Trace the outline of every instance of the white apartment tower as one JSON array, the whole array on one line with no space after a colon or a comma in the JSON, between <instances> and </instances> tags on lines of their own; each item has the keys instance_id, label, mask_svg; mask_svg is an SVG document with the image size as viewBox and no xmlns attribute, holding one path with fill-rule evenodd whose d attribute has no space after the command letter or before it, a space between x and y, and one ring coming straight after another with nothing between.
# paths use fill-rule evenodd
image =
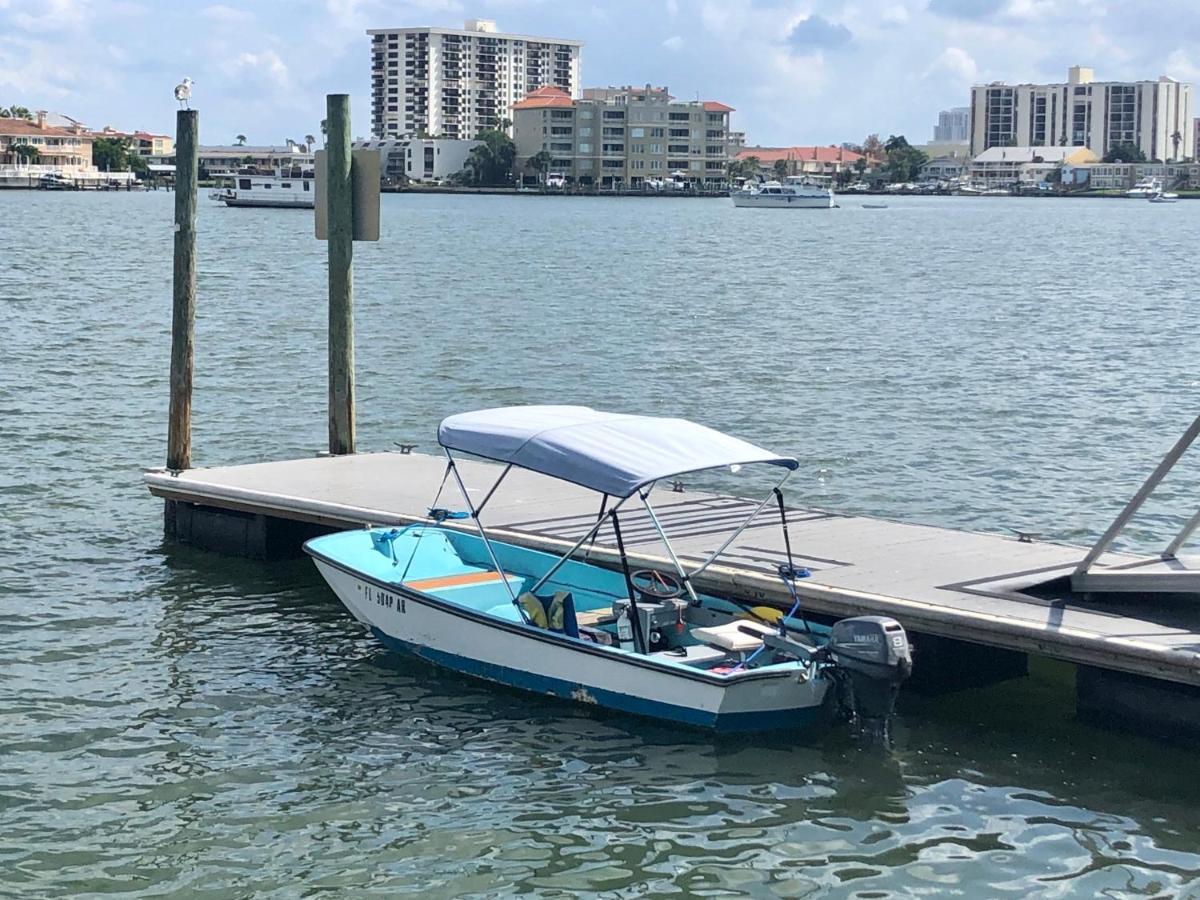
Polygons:
<instances>
[{"instance_id":1,"label":"white apartment tower","mask_svg":"<svg viewBox=\"0 0 1200 900\"><path fill-rule=\"evenodd\" d=\"M579 90L581 41L498 33L492 20L470 19L462 30L432 27L369 30L372 59L372 133L378 138L428 135L471 140L481 129L498 127L509 115L510 106L541 86L556 86L575 96Z\"/></svg>"},{"instance_id":2,"label":"white apartment tower","mask_svg":"<svg viewBox=\"0 0 1200 900\"><path fill-rule=\"evenodd\" d=\"M1009 85L1002 82L972 87L970 152L973 157L994 146L1058 146L1087 147L1102 158L1113 144L1132 143L1150 160L1176 161L1195 157L1195 137L1193 133L1193 86L1162 76L1156 81L1120 82L1096 82L1091 68L1076 66L1069 70L1067 83Z\"/></svg>"}]
</instances>

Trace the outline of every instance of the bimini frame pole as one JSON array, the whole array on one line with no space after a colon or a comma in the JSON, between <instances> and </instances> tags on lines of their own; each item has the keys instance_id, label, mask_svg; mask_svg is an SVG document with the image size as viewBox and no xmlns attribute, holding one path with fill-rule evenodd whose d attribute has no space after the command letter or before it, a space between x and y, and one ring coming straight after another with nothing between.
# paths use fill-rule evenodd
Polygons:
<instances>
[{"instance_id":1,"label":"bimini frame pole","mask_svg":"<svg viewBox=\"0 0 1200 900\"><path fill-rule=\"evenodd\" d=\"M508 579L497 558L467 491L455 464L454 459L448 448L446 451L449 468L454 476L472 519L483 542L490 558L497 572L501 577L513 603L519 607L516 596ZM524 610L520 611L524 619Z\"/></svg>"},{"instance_id":2,"label":"bimini frame pole","mask_svg":"<svg viewBox=\"0 0 1200 900\"><path fill-rule=\"evenodd\" d=\"M530 593L536 593L587 541L593 537L608 520L608 516L615 512L624 504L628 497L620 499L609 511L607 515L601 516L588 532L583 535L567 552L558 559L555 563L530 589Z\"/></svg>"},{"instance_id":3,"label":"bimini frame pole","mask_svg":"<svg viewBox=\"0 0 1200 900\"><path fill-rule=\"evenodd\" d=\"M694 604L699 605L700 601L695 591L688 574L684 569L678 558L670 541L649 499L650 492L654 485L638 494L659 536L676 571L679 575L683 585Z\"/></svg>"},{"instance_id":4,"label":"bimini frame pole","mask_svg":"<svg viewBox=\"0 0 1200 900\"><path fill-rule=\"evenodd\" d=\"M791 474L791 469L784 476L758 505L750 515L727 539L720 547L716 550L697 568L690 573L692 577L697 576L711 565L753 522L770 501L775 497L775 491L780 490Z\"/></svg>"},{"instance_id":5,"label":"bimini frame pole","mask_svg":"<svg viewBox=\"0 0 1200 900\"><path fill-rule=\"evenodd\" d=\"M484 508L501 484L511 469L512 463L506 465L491 488L480 503L476 509L477 514L481 513Z\"/></svg>"}]
</instances>

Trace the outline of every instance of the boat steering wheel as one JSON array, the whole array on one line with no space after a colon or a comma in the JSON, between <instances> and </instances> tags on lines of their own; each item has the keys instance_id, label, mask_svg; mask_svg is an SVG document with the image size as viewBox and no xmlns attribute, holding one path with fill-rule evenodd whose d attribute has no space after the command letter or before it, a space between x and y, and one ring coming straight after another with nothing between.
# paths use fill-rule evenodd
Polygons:
<instances>
[{"instance_id":1,"label":"boat steering wheel","mask_svg":"<svg viewBox=\"0 0 1200 900\"><path fill-rule=\"evenodd\" d=\"M639 569L630 573L630 580L638 593L648 598L656 600L667 600L677 598L683 593L684 589L682 582L673 574L662 572L652 569Z\"/></svg>"}]
</instances>

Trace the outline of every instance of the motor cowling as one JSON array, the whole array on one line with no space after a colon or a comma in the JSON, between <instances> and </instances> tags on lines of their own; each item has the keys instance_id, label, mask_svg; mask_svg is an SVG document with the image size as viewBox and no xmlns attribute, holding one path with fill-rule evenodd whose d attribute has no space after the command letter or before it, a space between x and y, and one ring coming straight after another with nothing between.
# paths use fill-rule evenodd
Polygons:
<instances>
[{"instance_id":1,"label":"motor cowling","mask_svg":"<svg viewBox=\"0 0 1200 900\"><path fill-rule=\"evenodd\" d=\"M900 685L908 678L912 670L911 648L903 627L893 618L881 616L860 616L837 621L831 628L827 648L828 657L842 677L843 701L852 719L864 737L877 740L886 745L890 740L890 722Z\"/></svg>"}]
</instances>

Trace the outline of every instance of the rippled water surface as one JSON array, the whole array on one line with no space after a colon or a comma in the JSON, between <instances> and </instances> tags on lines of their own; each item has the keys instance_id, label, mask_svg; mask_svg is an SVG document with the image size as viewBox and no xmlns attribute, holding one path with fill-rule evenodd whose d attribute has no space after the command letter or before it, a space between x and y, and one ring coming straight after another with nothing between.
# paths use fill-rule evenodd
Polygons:
<instances>
[{"instance_id":1,"label":"rippled water surface","mask_svg":"<svg viewBox=\"0 0 1200 900\"><path fill-rule=\"evenodd\" d=\"M160 506L139 485L140 469L163 462L169 349L172 195L0 193L0 895L17 897L111 895L229 897L334 895L535 896L984 897L1200 896L1200 770L1193 750L1093 730L1073 720L1070 671L1040 664L1025 682L934 698L905 696L892 760L859 753L843 737L721 740L492 689L383 652L362 635L305 561L261 565L163 545ZM413 439L430 450L438 417L467 407L554 399L694 417L799 456L801 503L983 530L1020 527L1080 543L1093 539L1198 410L1196 251L1200 204L935 198L890 201L891 209L796 213L732 209L726 201L385 196L382 242L356 246L360 445L370 450ZM324 444L324 254L305 212L221 209L202 203L194 461L213 464L311 454ZM1195 507L1195 469L1179 472L1125 540L1142 550L1159 546Z\"/></svg>"}]
</instances>

